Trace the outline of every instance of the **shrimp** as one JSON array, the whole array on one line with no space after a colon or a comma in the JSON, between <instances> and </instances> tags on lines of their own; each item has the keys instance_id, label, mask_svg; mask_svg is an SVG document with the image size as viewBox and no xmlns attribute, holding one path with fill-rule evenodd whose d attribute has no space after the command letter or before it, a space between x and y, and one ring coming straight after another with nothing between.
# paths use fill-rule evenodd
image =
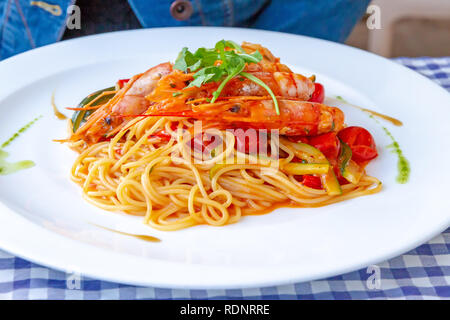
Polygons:
<instances>
[{"instance_id":1,"label":"shrimp","mask_svg":"<svg viewBox=\"0 0 450 320\"><path fill-rule=\"evenodd\" d=\"M249 43L244 41L241 46L245 52L250 54L256 51L260 52L263 58L259 63L249 65L245 68L247 72L255 72L259 71L272 72L287 72L292 73L291 69L287 66L279 62L281 60L274 56L271 51L264 47L258 44Z\"/></svg>"},{"instance_id":2,"label":"shrimp","mask_svg":"<svg viewBox=\"0 0 450 320\"><path fill-rule=\"evenodd\" d=\"M142 74L139 74L131 78L127 85L123 88L107 103L101 107L89 117L87 122L72 135L71 140L79 138L91 142L97 142L102 138L120 129L127 120L123 115L134 116L142 113L147 110L151 102L144 97L154 91L160 79L172 72L172 64L168 62L157 65Z\"/></svg>"},{"instance_id":3,"label":"shrimp","mask_svg":"<svg viewBox=\"0 0 450 320\"><path fill-rule=\"evenodd\" d=\"M258 44L243 42L242 47L246 53L260 52L263 58L260 62L246 65L246 71L261 80L277 95L285 97L294 97L303 100L309 100L314 92L314 83L311 79L299 74L293 73L286 65L279 63L280 59L276 57L266 48ZM267 95L267 91L247 78L241 77L236 77L228 82L221 94L223 96L260 96ZM176 71L167 80L173 89L175 88L173 84L177 82L177 78L183 78L183 83L187 83L193 80L193 74L187 77ZM202 86L198 91L204 96L208 95L211 97L213 92L220 86L218 82ZM177 91L182 90L186 85L176 86ZM194 97L191 95L192 99L200 96Z\"/></svg>"},{"instance_id":4,"label":"shrimp","mask_svg":"<svg viewBox=\"0 0 450 320\"><path fill-rule=\"evenodd\" d=\"M338 131L344 127L344 114L340 109L322 104L293 100L288 100L281 98L278 102L280 110L280 115L276 115L273 100L269 99L256 101L230 102L224 104L219 108L226 111L222 112L222 121L237 127L259 129L275 129L279 130L279 134L290 136L296 135L305 136L311 136L334 131Z\"/></svg>"},{"instance_id":5,"label":"shrimp","mask_svg":"<svg viewBox=\"0 0 450 320\"><path fill-rule=\"evenodd\" d=\"M289 72L280 72L251 72L251 74L263 81L277 96L297 98L303 100L309 100L314 92L314 83L308 78L300 74ZM267 95L267 91L262 87L246 78L235 78L230 81L221 93L224 96L262 96Z\"/></svg>"},{"instance_id":6,"label":"shrimp","mask_svg":"<svg viewBox=\"0 0 450 320\"><path fill-rule=\"evenodd\" d=\"M150 103L145 97L153 91L162 77L172 72L172 64L167 62L158 65L148 70L137 79L118 103L112 107L112 112L118 114L123 114L136 115L146 111Z\"/></svg>"},{"instance_id":7,"label":"shrimp","mask_svg":"<svg viewBox=\"0 0 450 320\"><path fill-rule=\"evenodd\" d=\"M201 120L220 128L234 128L273 129L277 129L281 135L294 136L312 136L333 131L338 131L344 127L344 114L340 109L322 104L304 101L292 100L282 98L278 99L280 111L280 115L276 115L273 100L263 97L255 97L260 99L241 97L227 99L225 98L213 104L208 103L200 104L182 104L178 107L173 105L169 108L163 104L156 104L151 106L145 115L152 116L156 116L160 114L168 114L189 117L197 120Z\"/></svg>"},{"instance_id":8,"label":"shrimp","mask_svg":"<svg viewBox=\"0 0 450 320\"><path fill-rule=\"evenodd\" d=\"M344 126L344 115L339 109L320 104L308 102L314 91L314 84L312 80L300 74L294 73L267 49L260 45L243 42L242 47L247 54L257 50L264 56L259 63L246 65L246 71L264 82L277 97L281 115L276 115L273 102L264 88L244 77L238 76L229 81L214 104L205 103L221 83L213 82L204 84L200 87L189 87L188 85L194 78L194 74L174 70L172 63L163 63L135 76L106 104L102 106L88 118L87 122L75 132L71 139L82 139L87 142L96 142L105 137L114 135L134 116L183 116L212 123L222 128L235 127L262 129L279 129L282 135L301 135L308 136L338 130Z\"/></svg>"},{"instance_id":9,"label":"shrimp","mask_svg":"<svg viewBox=\"0 0 450 320\"><path fill-rule=\"evenodd\" d=\"M246 53L252 53L256 51L260 52L263 58L259 63L255 64L246 65L246 71L251 73L265 82L272 90L275 94L288 97L297 97L308 101L314 91L314 84L312 80L300 74L293 73L289 67L279 62L281 60L274 56L270 50L260 45L247 42L243 42L241 47L243 48ZM255 84L251 83L242 83L243 90L238 91L242 95L260 95L255 88ZM280 90L280 92L275 93L277 90L269 84L273 82L274 79L276 85ZM229 94L232 95L240 95L238 94ZM234 86L228 85L232 88ZM259 87L260 91L263 89Z\"/></svg>"},{"instance_id":10,"label":"shrimp","mask_svg":"<svg viewBox=\"0 0 450 320\"><path fill-rule=\"evenodd\" d=\"M306 101L310 99L315 89L314 84L310 79L302 75L288 72L259 72L251 72L251 74L263 81L272 91L277 96L295 98ZM185 88L187 83L193 80L192 74L185 74L175 69L171 74L166 77L162 78L158 84L158 88L148 95L147 99L152 102L156 102L172 98L172 94L181 92L193 99L208 97L212 97L214 91L216 91L220 84L216 82L204 84L199 88L195 87ZM263 87L246 78L238 76L230 80L221 92L221 96L225 97L230 96L266 96L268 93Z\"/></svg>"}]
</instances>

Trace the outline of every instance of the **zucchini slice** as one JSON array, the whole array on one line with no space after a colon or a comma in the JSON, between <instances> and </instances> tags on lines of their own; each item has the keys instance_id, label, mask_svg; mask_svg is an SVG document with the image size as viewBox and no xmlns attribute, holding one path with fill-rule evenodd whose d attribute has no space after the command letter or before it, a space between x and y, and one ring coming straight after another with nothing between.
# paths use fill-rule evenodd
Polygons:
<instances>
[{"instance_id":1,"label":"zucchini slice","mask_svg":"<svg viewBox=\"0 0 450 320\"><path fill-rule=\"evenodd\" d=\"M94 112L97 110L92 109L90 110L76 110L72 116L72 125L74 134L85 122L87 118ZM86 97L78 104L77 108L82 108L96 98L101 94L106 91L114 91L116 87L109 87L104 89L96 91L97 92L92 93ZM96 106L105 103L115 95L112 93L103 96L93 103L92 106Z\"/></svg>"}]
</instances>

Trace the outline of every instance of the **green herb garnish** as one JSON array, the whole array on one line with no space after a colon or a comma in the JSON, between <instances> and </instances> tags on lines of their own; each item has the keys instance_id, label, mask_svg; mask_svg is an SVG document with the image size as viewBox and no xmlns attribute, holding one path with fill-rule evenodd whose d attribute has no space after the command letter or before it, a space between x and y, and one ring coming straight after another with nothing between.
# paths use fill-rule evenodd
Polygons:
<instances>
[{"instance_id":1,"label":"green herb garnish","mask_svg":"<svg viewBox=\"0 0 450 320\"><path fill-rule=\"evenodd\" d=\"M263 87L269 94L272 97L277 115L280 115L278 102L273 92L263 81L249 73L243 72L246 63L257 63L262 60L262 56L260 52L256 51L250 54L245 53L241 46L234 42L229 40L222 40L217 42L214 48L200 48L192 54L186 47L180 52L174 64L174 68L186 72L196 72L193 76L194 80L186 87L200 87L204 84L211 82L221 82L218 88L213 94L210 103L214 103L217 99L227 83L236 76L244 77ZM215 65L217 60L221 60L221 64ZM232 48L232 51L224 50L227 48Z\"/></svg>"}]
</instances>

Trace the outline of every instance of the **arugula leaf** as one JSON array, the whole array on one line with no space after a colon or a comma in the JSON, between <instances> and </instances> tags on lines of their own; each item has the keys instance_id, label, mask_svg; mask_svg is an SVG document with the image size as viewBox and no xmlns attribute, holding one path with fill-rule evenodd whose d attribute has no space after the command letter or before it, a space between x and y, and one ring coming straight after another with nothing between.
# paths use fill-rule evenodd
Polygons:
<instances>
[{"instance_id":1,"label":"arugula leaf","mask_svg":"<svg viewBox=\"0 0 450 320\"><path fill-rule=\"evenodd\" d=\"M192 53L189 51L187 47L184 47L180 53L179 54L175 62L174 67L176 69L178 69L182 71L187 71L190 65L194 64L196 62L194 57Z\"/></svg>"},{"instance_id":2,"label":"arugula leaf","mask_svg":"<svg viewBox=\"0 0 450 320\"><path fill-rule=\"evenodd\" d=\"M252 81L266 89L274 102L274 107L278 116L279 112L278 102L272 90L260 79L250 74L243 72L246 64L257 63L262 60L262 54L258 51L248 54L244 51L240 45L230 40L221 40L215 44L214 48L199 48L193 53L188 50L188 48L184 47L175 61L174 68L186 72L196 72L193 76L194 80L186 87L200 87L204 84L211 82L221 82L217 90L213 92L213 96L210 102L214 103L217 99L227 83L236 76L242 76ZM217 60L221 63L216 65ZM234 50L225 50L229 48Z\"/></svg>"},{"instance_id":3,"label":"arugula leaf","mask_svg":"<svg viewBox=\"0 0 450 320\"><path fill-rule=\"evenodd\" d=\"M220 47L224 49L224 48L228 47L233 49L240 53L243 53L244 51L240 45L235 42L231 40L222 40L217 43L216 42L215 48L219 50Z\"/></svg>"},{"instance_id":4,"label":"arugula leaf","mask_svg":"<svg viewBox=\"0 0 450 320\"><path fill-rule=\"evenodd\" d=\"M245 53L239 54L240 57L244 59L245 62L250 63L257 63L262 60L262 56L260 52L258 51L253 52L255 53L249 54Z\"/></svg>"},{"instance_id":5,"label":"arugula leaf","mask_svg":"<svg viewBox=\"0 0 450 320\"><path fill-rule=\"evenodd\" d=\"M228 64L226 68L227 73L228 73L227 77L223 80L217 89L213 94L213 98L211 99L211 103L214 103L219 96L225 85L234 77L239 74L244 70L245 66L245 61L242 59L237 58L239 57L232 57L228 62Z\"/></svg>"},{"instance_id":6,"label":"arugula leaf","mask_svg":"<svg viewBox=\"0 0 450 320\"><path fill-rule=\"evenodd\" d=\"M221 80L224 72L225 71L216 66L212 66L210 67L206 67L200 70L196 73L193 75L194 79L187 87L187 88L195 86L200 87L204 84L210 82L217 82Z\"/></svg>"}]
</instances>

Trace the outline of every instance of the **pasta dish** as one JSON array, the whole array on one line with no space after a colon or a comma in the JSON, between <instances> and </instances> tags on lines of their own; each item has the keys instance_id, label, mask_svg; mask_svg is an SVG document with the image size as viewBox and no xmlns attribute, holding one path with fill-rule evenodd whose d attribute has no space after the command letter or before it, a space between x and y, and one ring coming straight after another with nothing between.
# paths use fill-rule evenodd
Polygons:
<instances>
[{"instance_id":1,"label":"pasta dish","mask_svg":"<svg viewBox=\"0 0 450 320\"><path fill-rule=\"evenodd\" d=\"M365 166L378 155L374 139L365 128L345 125L343 112L338 108L324 104L325 88L312 76L308 77L293 72L268 50L260 45L244 42L241 46L232 41L221 40L212 48L200 48L195 51L183 48L174 63L164 62L128 79L119 80L115 86L97 91L89 95L76 107L69 126L70 136L64 141L79 154L71 170L71 179L79 185L86 200L101 209L142 216L145 223L159 230L176 230L201 224L221 226L237 222L246 215L267 213L279 207L318 207L378 192L382 182L366 173Z\"/></svg>"}]
</instances>

